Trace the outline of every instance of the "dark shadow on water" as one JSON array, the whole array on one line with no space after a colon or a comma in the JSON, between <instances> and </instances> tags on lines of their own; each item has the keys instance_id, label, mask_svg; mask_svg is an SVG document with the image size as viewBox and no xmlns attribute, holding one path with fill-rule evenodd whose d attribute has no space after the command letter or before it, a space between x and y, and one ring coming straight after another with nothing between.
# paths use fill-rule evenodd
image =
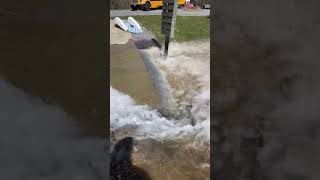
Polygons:
<instances>
[{"instance_id":1,"label":"dark shadow on water","mask_svg":"<svg viewBox=\"0 0 320 180\"><path fill-rule=\"evenodd\" d=\"M110 172L111 180L151 180L150 176L142 169L132 164L132 153L134 145L134 139L131 137L127 137L117 142L111 154L110 167Z\"/></svg>"}]
</instances>

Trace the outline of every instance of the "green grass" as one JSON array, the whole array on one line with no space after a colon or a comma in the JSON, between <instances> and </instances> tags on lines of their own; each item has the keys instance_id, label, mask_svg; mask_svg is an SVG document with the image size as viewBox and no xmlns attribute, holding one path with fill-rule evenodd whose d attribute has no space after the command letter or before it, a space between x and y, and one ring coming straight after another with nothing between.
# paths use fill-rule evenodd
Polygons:
<instances>
[{"instance_id":1,"label":"green grass","mask_svg":"<svg viewBox=\"0 0 320 180\"><path fill-rule=\"evenodd\" d=\"M174 37L174 41L181 42L196 40L203 39L209 39L210 37L210 18L209 18L205 16L201 17L193 16L177 16L176 23L175 33ZM134 17L141 25L145 27L155 35L158 40L162 43L163 42L165 37L161 32L161 16L153 15L151 16L134 16ZM123 19L127 19L127 17L120 17Z\"/></svg>"}]
</instances>

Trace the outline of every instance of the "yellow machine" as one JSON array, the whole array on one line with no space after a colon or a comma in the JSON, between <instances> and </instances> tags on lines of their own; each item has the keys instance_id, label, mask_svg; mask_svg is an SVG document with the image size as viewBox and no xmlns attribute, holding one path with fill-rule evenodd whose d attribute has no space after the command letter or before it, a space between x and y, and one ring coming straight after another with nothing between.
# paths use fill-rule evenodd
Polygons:
<instances>
[{"instance_id":1,"label":"yellow machine","mask_svg":"<svg viewBox=\"0 0 320 180\"><path fill-rule=\"evenodd\" d=\"M132 10L136 10L139 9L143 10L148 11L152 9L162 8L163 2L163 0L131 0L131 6ZM186 0L178 0L178 3L179 7L184 6L186 2Z\"/></svg>"}]
</instances>

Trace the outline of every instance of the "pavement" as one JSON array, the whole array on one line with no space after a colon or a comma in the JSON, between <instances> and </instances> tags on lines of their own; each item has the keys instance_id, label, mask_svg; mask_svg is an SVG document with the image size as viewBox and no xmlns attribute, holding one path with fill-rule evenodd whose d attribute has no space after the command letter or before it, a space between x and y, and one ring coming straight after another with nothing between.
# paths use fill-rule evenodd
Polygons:
<instances>
[{"instance_id":1,"label":"pavement","mask_svg":"<svg viewBox=\"0 0 320 180\"><path fill-rule=\"evenodd\" d=\"M110 85L114 88L132 97L138 104L150 106L154 108L158 108L160 104L159 99L157 95L152 81L149 76L134 40L130 33L124 31L114 26L114 21L110 19L110 40Z\"/></svg>"},{"instance_id":2,"label":"pavement","mask_svg":"<svg viewBox=\"0 0 320 180\"><path fill-rule=\"evenodd\" d=\"M130 10L110 10L110 17L114 17L129 16L138 16L143 15L141 16L154 15L161 15L162 13L162 9L156 9L158 10L144 11L138 10L134 11ZM178 9L177 14L179 16L209 16L210 14L210 9L195 9L191 10L183 9Z\"/></svg>"},{"instance_id":3,"label":"pavement","mask_svg":"<svg viewBox=\"0 0 320 180\"><path fill-rule=\"evenodd\" d=\"M114 20L110 20L110 42L111 46L113 44L124 44L128 43L129 39L130 41L131 35L131 34L120 29L121 28L116 28L115 25Z\"/></svg>"}]
</instances>

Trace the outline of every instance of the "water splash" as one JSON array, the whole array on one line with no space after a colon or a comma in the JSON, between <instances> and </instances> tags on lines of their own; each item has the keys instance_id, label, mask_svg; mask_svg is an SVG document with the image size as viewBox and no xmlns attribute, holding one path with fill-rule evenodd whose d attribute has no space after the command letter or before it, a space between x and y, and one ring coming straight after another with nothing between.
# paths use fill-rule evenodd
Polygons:
<instances>
[{"instance_id":1,"label":"water splash","mask_svg":"<svg viewBox=\"0 0 320 180\"><path fill-rule=\"evenodd\" d=\"M110 87L111 107L111 126L113 130L130 125L135 128L134 133L140 137L148 137L162 139L166 139L191 137L195 138L195 142L209 142L210 136L210 45L208 40L199 42L179 43L171 43L168 60L164 61L160 51L157 47L141 50L140 52L148 72L155 85L156 89L161 101L161 113L146 106L137 105L129 96L125 95ZM191 105L191 109L185 110L187 105ZM191 124L191 120L195 122L193 127Z\"/></svg>"}]
</instances>

